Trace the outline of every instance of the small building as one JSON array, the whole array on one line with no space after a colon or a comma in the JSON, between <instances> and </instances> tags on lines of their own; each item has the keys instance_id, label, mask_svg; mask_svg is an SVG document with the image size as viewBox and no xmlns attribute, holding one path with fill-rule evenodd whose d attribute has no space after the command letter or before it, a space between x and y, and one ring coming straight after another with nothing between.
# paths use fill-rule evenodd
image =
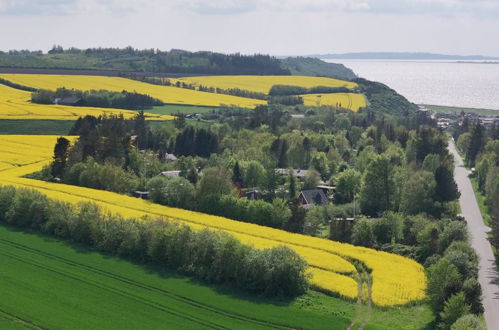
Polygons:
<instances>
[{"instance_id":1,"label":"small building","mask_svg":"<svg viewBox=\"0 0 499 330\"><path fill-rule=\"evenodd\" d=\"M328 199L327 197L321 189L314 189L310 190L304 190L300 192L299 198L301 203L303 207L308 208L312 207L315 205L323 206L328 204Z\"/></svg>"},{"instance_id":2,"label":"small building","mask_svg":"<svg viewBox=\"0 0 499 330\"><path fill-rule=\"evenodd\" d=\"M178 160L178 159L174 154L166 153L165 153L164 157L164 161L167 163L174 162Z\"/></svg>"},{"instance_id":3,"label":"small building","mask_svg":"<svg viewBox=\"0 0 499 330\"><path fill-rule=\"evenodd\" d=\"M134 191L132 195L135 197L142 199L148 199L149 197L149 192L147 191Z\"/></svg>"},{"instance_id":4,"label":"small building","mask_svg":"<svg viewBox=\"0 0 499 330\"><path fill-rule=\"evenodd\" d=\"M54 100L54 104L61 105L75 106L82 105L83 102L82 99L75 96L66 96L68 97L59 98L55 98Z\"/></svg>"},{"instance_id":5,"label":"small building","mask_svg":"<svg viewBox=\"0 0 499 330\"><path fill-rule=\"evenodd\" d=\"M159 174L162 175L166 177L178 177L180 176L180 172L182 171L179 170L175 170L171 171L164 171Z\"/></svg>"}]
</instances>

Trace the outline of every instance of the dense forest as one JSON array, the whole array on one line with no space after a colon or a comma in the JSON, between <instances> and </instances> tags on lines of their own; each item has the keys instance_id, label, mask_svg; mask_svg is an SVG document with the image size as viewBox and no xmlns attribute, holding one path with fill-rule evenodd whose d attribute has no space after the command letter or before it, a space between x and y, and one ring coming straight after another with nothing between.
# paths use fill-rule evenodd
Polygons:
<instances>
[{"instance_id":1,"label":"dense forest","mask_svg":"<svg viewBox=\"0 0 499 330\"><path fill-rule=\"evenodd\" d=\"M244 74L259 75L314 75L334 77L342 79L355 79L354 73L340 64L327 63L317 59L307 58L290 58L281 60L268 55L254 54L256 55L224 54L205 51L192 52L174 49L167 51L151 49L140 50L130 47L122 48L98 48L80 49L72 47L65 49L60 46L55 46L47 53L24 50L4 52L0 52L0 67L9 68L75 69L80 70L97 70L130 72L186 74L215 74L238 75Z\"/></svg>"}]
</instances>

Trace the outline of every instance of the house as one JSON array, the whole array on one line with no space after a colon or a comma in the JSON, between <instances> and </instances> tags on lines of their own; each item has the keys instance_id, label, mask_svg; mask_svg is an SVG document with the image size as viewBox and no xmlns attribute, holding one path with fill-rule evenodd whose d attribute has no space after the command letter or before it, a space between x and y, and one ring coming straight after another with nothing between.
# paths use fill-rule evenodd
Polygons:
<instances>
[{"instance_id":1,"label":"house","mask_svg":"<svg viewBox=\"0 0 499 330\"><path fill-rule=\"evenodd\" d=\"M180 172L182 171L179 170L175 170L171 171L164 171L159 174L167 177L178 177L180 176Z\"/></svg>"},{"instance_id":2,"label":"house","mask_svg":"<svg viewBox=\"0 0 499 330\"><path fill-rule=\"evenodd\" d=\"M67 97L59 98L55 98L54 100L54 104L61 105L75 106L82 105L83 102L82 99L75 96L65 96Z\"/></svg>"},{"instance_id":3,"label":"house","mask_svg":"<svg viewBox=\"0 0 499 330\"><path fill-rule=\"evenodd\" d=\"M166 153L165 152L164 159L166 163L168 163L177 161L178 159L174 154Z\"/></svg>"},{"instance_id":4,"label":"house","mask_svg":"<svg viewBox=\"0 0 499 330\"><path fill-rule=\"evenodd\" d=\"M309 208L314 206L315 205L323 206L328 204L328 199L327 197L321 189L314 189L310 190L304 190L300 192L299 198L301 203L304 208Z\"/></svg>"}]
</instances>

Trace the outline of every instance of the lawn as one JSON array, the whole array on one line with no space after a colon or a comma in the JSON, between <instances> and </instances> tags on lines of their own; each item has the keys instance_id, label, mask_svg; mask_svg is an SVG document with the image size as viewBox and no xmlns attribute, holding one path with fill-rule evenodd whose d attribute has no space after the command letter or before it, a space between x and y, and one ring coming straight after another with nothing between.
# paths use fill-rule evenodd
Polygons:
<instances>
[{"instance_id":1,"label":"lawn","mask_svg":"<svg viewBox=\"0 0 499 330\"><path fill-rule=\"evenodd\" d=\"M48 237L20 231L0 225L0 290L2 294L0 301L0 328L57 328L61 329L82 328L129 329L192 328L220 328L243 329L277 328L344 329L356 313L356 304L351 302L312 291L292 301L271 300L232 291L224 287L208 285L158 269L150 268L98 253L81 246L59 241ZM427 306L419 306L384 309L374 309L368 329L422 329L433 320Z\"/></svg>"},{"instance_id":2,"label":"lawn","mask_svg":"<svg viewBox=\"0 0 499 330\"><path fill-rule=\"evenodd\" d=\"M172 115L180 113L185 114L200 114L212 112L218 110L218 107L213 107L193 106L183 105L165 104L167 105L153 107L152 109L148 109L147 112L150 113L162 115Z\"/></svg>"},{"instance_id":3,"label":"lawn","mask_svg":"<svg viewBox=\"0 0 499 330\"><path fill-rule=\"evenodd\" d=\"M4 120L0 120L0 134L5 135L16 134L27 135L25 134L48 135L67 135L72 127L75 121L69 120L14 120L6 119Z\"/></svg>"}]
</instances>

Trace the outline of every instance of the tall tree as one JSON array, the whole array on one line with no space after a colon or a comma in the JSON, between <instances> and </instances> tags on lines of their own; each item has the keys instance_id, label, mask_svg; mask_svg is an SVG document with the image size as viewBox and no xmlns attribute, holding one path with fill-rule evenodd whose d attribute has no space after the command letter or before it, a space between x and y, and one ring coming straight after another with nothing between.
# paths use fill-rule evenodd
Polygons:
<instances>
[{"instance_id":1,"label":"tall tree","mask_svg":"<svg viewBox=\"0 0 499 330\"><path fill-rule=\"evenodd\" d=\"M466 152L466 162L468 166L474 166L476 158L483 148L484 148L486 139L484 127L480 123L476 123L478 124L474 125L471 131L471 137L470 144Z\"/></svg>"},{"instance_id":2,"label":"tall tree","mask_svg":"<svg viewBox=\"0 0 499 330\"><path fill-rule=\"evenodd\" d=\"M70 141L63 137L59 137L54 148L53 163L52 161L51 173L53 177L61 177L65 169L68 158L68 150L70 145Z\"/></svg>"},{"instance_id":3,"label":"tall tree","mask_svg":"<svg viewBox=\"0 0 499 330\"><path fill-rule=\"evenodd\" d=\"M360 203L364 214L372 216L377 216L377 215L393 208L395 201L394 195L396 191L395 174L395 170L389 159L385 154L375 156L366 169L360 194Z\"/></svg>"}]
</instances>

